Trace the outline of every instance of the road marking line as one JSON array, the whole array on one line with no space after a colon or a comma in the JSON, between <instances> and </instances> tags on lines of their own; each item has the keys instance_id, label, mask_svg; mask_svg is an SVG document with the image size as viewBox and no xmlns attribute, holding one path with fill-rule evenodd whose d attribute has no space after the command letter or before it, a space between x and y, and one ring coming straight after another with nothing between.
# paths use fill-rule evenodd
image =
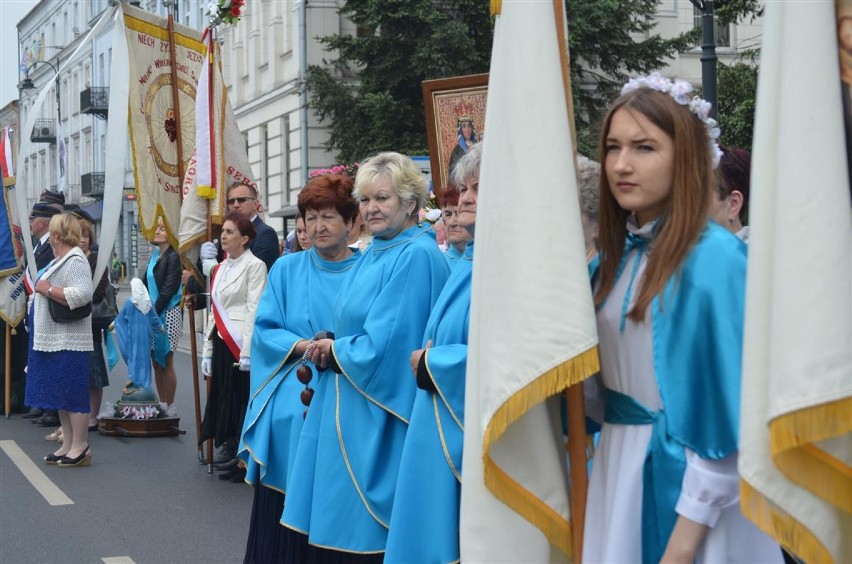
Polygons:
<instances>
[{"instance_id":1,"label":"road marking line","mask_svg":"<svg viewBox=\"0 0 852 564\"><path fill-rule=\"evenodd\" d=\"M100 559L106 564L136 564L129 556L118 556L116 557L107 557Z\"/></svg>"},{"instance_id":2,"label":"road marking line","mask_svg":"<svg viewBox=\"0 0 852 564\"><path fill-rule=\"evenodd\" d=\"M18 468L24 476L32 485L45 499L51 506L70 505L75 503L56 486L13 440L0 440L0 447Z\"/></svg>"}]
</instances>

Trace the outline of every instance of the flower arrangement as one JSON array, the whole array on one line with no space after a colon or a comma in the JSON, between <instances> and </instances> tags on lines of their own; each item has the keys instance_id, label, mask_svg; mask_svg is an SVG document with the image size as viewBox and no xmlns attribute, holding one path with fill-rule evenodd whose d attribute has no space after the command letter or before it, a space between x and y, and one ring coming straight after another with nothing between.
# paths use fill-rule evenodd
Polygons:
<instances>
[{"instance_id":1,"label":"flower arrangement","mask_svg":"<svg viewBox=\"0 0 852 564\"><path fill-rule=\"evenodd\" d=\"M320 176L331 174L346 174L354 179L360 166L360 162L355 162L348 164L341 164L335 165L329 168L325 168L314 170L309 173L309 178L314 178Z\"/></svg>"},{"instance_id":2,"label":"flower arrangement","mask_svg":"<svg viewBox=\"0 0 852 564\"><path fill-rule=\"evenodd\" d=\"M155 404L151 404L131 405L117 401L114 407L114 417L118 418L127 419L142 420L155 419L165 417L165 413L159 405Z\"/></svg>"},{"instance_id":3,"label":"flower arrangement","mask_svg":"<svg viewBox=\"0 0 852 564\"><path fill-rule=\"evenodd\" d=\"M208 16L214 24L219 23L223 23L226 25L236 25L240 20L245 2L245 0L211 0L208 4Z\"/></svg>"},{"instance_id":4,"label":"flower arrangement","mask_svg":"<svg viewBox=\"0 0 852 564\"><path fill-rule=\"evenodd\" d=\"M434 192L430 191L426 205L419 211L419 222L421 223L425 221L433 225L441 219L442 215L442 211L435 196Z\"/></svg>"}]
</instances>

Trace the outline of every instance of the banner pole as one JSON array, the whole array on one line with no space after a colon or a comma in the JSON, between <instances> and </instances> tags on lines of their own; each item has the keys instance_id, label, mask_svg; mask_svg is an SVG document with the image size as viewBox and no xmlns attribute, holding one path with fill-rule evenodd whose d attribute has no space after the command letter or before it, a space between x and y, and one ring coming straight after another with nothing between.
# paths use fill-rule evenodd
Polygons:
<instances>
[{"instance_id":1,"label":"banner pole","mask_svg":"<svg viewBox=\"0 0 852 564\"><path fill-rule=\"evenodd\" d=\"M586 501L588 485L586 444L584 390L582 381L569 387L565 392L567 405L568 451L570 469L571 503L571 521L573 557L574 562L582 562ZM554 16L563 80L563 85L572 141L575 170L577 161L576 135L569 58L564 9L564 0L553 0Z\"/></svg>"},{"instance_id":2,"label":"banner pole","mask_svg":"<svg viewBox=\"0 0 852 564\"><path fill-rule=\"evenodd\" d=\"M182 185L184 178L184 164L183 145L179 96L175 39L173 13L173 8L174 2L168 7L168 17L167 22L169 46L169 54L171 63L170 68L170 72L172 88L172 99L174 110L176 125L176 145L178 177L179 181ZM181 204L183 201L183 190L180 190Z\"/></svg>"},{"instance_id":3,"label":"banner pole","mask_svg":"<svg viewBox=\"0 0 852 564\"><path fill-rule=\"evenodd\" d=\"M4 403L6 418L10 420L11 412L11 326L6 322L5 327L5 378Z\"/></svg>"}]
</instances>

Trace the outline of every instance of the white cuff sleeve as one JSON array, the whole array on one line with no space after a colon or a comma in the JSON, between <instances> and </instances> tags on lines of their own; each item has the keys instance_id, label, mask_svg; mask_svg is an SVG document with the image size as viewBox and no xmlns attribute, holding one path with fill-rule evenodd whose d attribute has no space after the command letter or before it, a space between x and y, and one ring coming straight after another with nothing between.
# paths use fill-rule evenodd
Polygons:
<instances>
[{"instance_id":1,"label":"white cuff sleeve","mask_svg":"<svg viewBox=\"0 0 852 564\"><path fill-rule=\"evenodd\" d=\"M712 528L717 523L723 509L731 506L739 501L739 475L737 469L737 454L734 453L720 460L713 460L701 458L693 451L686 449L687 466L682 483L681 493L675 509L677 513L691 520Z\"/></svg>"}]
</instances>

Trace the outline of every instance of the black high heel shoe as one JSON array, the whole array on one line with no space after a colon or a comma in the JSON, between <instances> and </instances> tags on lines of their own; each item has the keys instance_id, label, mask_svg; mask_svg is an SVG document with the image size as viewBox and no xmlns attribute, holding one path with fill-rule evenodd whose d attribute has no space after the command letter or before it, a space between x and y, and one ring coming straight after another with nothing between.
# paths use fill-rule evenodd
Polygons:
<instances>
[{"instance_id":1,"label":"black high heel shoe","mask_svg":"<svg viewBox=\"0 0 852 564\"><path fill-rule=\"evenodd\" d=\"M90 466L92 461L92 454L88 446L80 455L72 459L67 456L62 457L58 464L59 467L71 467Z\"/></svg>"},{"instance_id":2,"label":"black high heel shoe","mask_svg":"<svg viewBox=\"0 0 852 564\"><path fill-rule=\"evenodd\" d=\"M58 455L51 453L44 457L45 463L49 465L55 465L65 457L65 455Z\"/></svg>"}]
</instances>

